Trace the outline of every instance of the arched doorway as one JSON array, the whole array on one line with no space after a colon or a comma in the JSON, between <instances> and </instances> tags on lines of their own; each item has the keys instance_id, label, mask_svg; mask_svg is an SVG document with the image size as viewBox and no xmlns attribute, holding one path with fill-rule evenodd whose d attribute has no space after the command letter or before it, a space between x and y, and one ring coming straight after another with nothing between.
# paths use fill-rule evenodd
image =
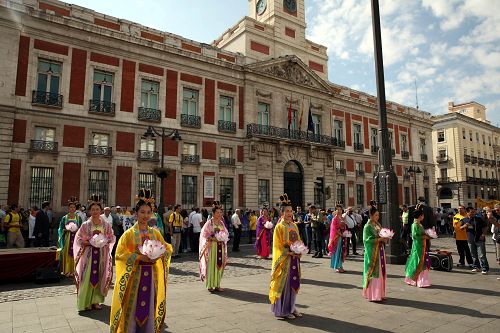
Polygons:
<instances>
[{"instance_id":1,"label":"arched doorway","mask_svg":"<svg viewBox=\"0 0 500 333\"><path fill-rule=\"evenodd\" d=\"M292 203L293 207L299 206L303 207L303 171L302 167L299 162L292 160L287 162L284 168L284 193L287 193L289 198Z\"/></svg>"},{"instance_id":2,"label":"arched doorway","mask_svg":"<svg viewBox=\"0 0 500 333\"><path fill-rule=\"evenodd\" d=\"M453 199L453 193L451 189L447 187L442 187L439 191L438 196L440 200L445 199Z\"/></svg>"}]
</instances>

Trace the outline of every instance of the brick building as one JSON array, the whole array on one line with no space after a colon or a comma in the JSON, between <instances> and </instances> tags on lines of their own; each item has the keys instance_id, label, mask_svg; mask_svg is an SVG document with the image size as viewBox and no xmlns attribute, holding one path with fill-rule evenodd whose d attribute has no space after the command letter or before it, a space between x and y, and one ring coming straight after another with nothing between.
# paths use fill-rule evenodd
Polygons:
<instances>
[{"instance_id":1,"label":"brick building","mask_svg":"<svg viewBox=\"0 0 500 333\"><path fill-rule=\"evenodd\" d=\"M92 192L101 192L107 204L131 205L137 188L142 186L151 187L159 194L159 182L151 170L159 164L160 152L164 152L166 166L174 170L165 181L164 194L165 204L207 205L214 199L220 199L227 208L256 207L263 202L273 202L280 193L287 192L297 206L316 201L332 207L337 200L349 205L363 206L373 198L373 173L377 170L379 141L377 137L378 117L374 96L328 82L327 48L305 39L304 1L249 1L249 14L209 45L95 12L89 9L56 1L15 0L0 2L0 34L3 77L0 83L0 150L7 158L0 159L0 202L19 202L23 207L50 199L56 211L63 211L67 199L73 194L85 199ZM429 114L406 106L388 102L388 116L400 202L411 203L418 196L426 196L431 203L435 203L434 176L431 142L432 122ZM178 130L183 141L152 139L142 137L149 125ZM425 172L411 177L407 169L417 164ZM307 132L309 111L315 132Z\"/></svg>"}]
</instances>

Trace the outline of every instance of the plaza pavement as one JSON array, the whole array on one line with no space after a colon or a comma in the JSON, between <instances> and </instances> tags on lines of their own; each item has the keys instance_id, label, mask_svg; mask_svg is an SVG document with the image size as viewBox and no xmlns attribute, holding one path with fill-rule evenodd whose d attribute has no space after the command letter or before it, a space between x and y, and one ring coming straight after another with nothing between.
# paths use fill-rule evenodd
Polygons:
<instances>
[{"instance_id":1,"label":"plaza pavement","mask_svg":"<svg viewBox=\"0 0 500 333\"><path fill-rule=\"evenodd\" d=\"M361 296L362 257L349 257L345 264L346 274L336 274L329 267L329 259L314 259L307 255L302 261L302 285L297 300L298 309L304 314L302 318L286 321L275 319L271 312L267 294L269 282L270 260L256 259L251 245L242 246L242 252L230 254L230 265L227 269L223 281L224 293L209 294L197 277L198 266L194 255L186 254L179 260L172 262L167 295L167 327L162 332L281 332L285 333L300 332L448 332L452 333L469 332L500 333L500 268L494 260L493 246L488 244L488 258L491 266L490 275L485 276L462 269L454 268L452 272L430 271L432 287L425 289L410 287L403 283L404 266L388 265L387 300L380 304L367 302ZM76 297L73 293L74 288L67 279L58 284L42 285L27 283L0 286L0 333L21 332L67 333L76 332L108 332L108 325L111 296L111 291L101 311L87 312L80 316L76 310ZM433 241L433 247L455 250L454 240L449 237Z\"/></svg>"}]
</instances>

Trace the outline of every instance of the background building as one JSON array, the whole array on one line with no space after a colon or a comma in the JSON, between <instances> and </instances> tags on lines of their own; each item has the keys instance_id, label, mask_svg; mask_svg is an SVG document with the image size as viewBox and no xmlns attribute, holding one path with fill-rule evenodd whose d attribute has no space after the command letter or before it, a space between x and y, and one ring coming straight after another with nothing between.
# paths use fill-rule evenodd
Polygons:
<instances>
[{"instance_id":1,"label":"background building","mask_svg":"<svg viewBox=\"0 0 500 333\"><path fill-rule=\"evenodd\" d=\"M304 1L249 1L249 14L210 45L204 44L59 1L16 0L0 3L0 41L4 78L0 86L1 137L0 148L6 158L0 160L0 202L19 202L23 207L50 199L56 211L64 211L67 198L73 195L83 198L94 192L101 193L108 205L131 206L137 187L152 187L159 196L159 183L151 169L158 165L162 149L168 166L174 170L165 181L164 196L166 204L180 203L188 207L195 205L206 206L217 198L228 208L256 208L264 202L273 202L282 192L287 192L296 206L311 202L330 207L337 201L360 207L373 199L373 175L378 165L378 117L375 97L327 81L326 48L305 39ZM388 117L400 202L412 203L421 195L434 202L434 171L430 148L432 124L430 114L388 101ZM147 139L142 136L149 125L179 130L183 141ZM422 173L410 174L409 169L418 165Z\"/></svg>"},{"instance_id":2,"label":"background building","mask_svg":"<svg viewBox=\"0 0 500 333\"><path fill-rule=\"evenodd\" d=\"M436 178L438 198L438 206L455 208L460 204L474 207L476 198L486 200L498 198L499 186L498 170L500 166L500 148L499 144L500 136L500 129L490 124L486 117L486 107L474 101L456 105L449 101L447 114L434 117L433 134L433 153L436 163Z\"/></svg>"}]
</instances>

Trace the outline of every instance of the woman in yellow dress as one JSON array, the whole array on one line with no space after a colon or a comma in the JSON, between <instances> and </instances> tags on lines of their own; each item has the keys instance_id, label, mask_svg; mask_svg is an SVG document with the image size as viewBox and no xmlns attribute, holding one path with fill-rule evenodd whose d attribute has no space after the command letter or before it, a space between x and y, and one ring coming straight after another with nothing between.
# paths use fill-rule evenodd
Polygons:
<instances>
[{"instance_id":1,"label":"woman in yellow dress","mask_svg":"<svg viewBox=\"0 0 500 333\"><path fill-rule=\"evenodd\" d=\"M58 242L57 259L59 262L60 269L62 274L68 277L74 276L75 268L73 245L77 230L73 231L66 229L67 224L74 223L79 228L83 222L78 214L76 214L76 208L78 204L78 199L75 197L71 197L68 201L68 214L67 214L61 218L58 231Z\"/></svg>"},{"instance_id":2,"label":"woman in yellow dress","mask_svg":"<svg viewBox=\"0 0 500 333\"><path fill-rule=\"evenodd\" d=\"M166 312L166 292L170 261L172 252L172 246L164 241L163 237L158 229L148 226L148 222L153 214L152 209L154 202L151 190L147 189L141 189L138 194L136 208L137 222L122 235L118 243L115 256L116 277L110 316L110 332L129 333L135 332L154 333L161 332ZM152 259L140 253L139 248L147 239L160 241L166 247L166 251L158 259Z\"/></svg>"}]
</instances>

